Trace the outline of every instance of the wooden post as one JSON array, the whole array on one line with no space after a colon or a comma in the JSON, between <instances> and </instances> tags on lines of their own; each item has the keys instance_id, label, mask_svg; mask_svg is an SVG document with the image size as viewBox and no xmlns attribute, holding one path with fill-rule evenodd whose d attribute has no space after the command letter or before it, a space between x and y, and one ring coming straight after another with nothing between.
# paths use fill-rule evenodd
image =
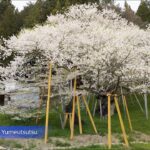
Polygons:
<instances>
[{"instance_id":1,"label":"wooden post","mask_svg":"<svg viewBox=\"0 0 150 150\"><path fill-rule=\"evenodd\" d=\"M72 116L71 120L72 118L71 127L71 133L70 138L72 141L74 134L74 125L75 111L75 101L76 97L74 95L73 101L72 112Z\"/></svg>"},{"instance_id":2,"label":"wooden post","mask_svg":"<svg viewBox=\"0 0 150 150\"><path fill-rule=\"evenodd\" d=\"M139 105L142 112L144 112L143 108L136 94L134 92L134 95Z\"/></svg>"},{"instance_id":3,"label":"wooden post","mask_svg":"<svg viewBox=\"0 0 150 150\"><path fill-rule=\"evenodd\" d=\"M37 125L41 114L41 110L43 102L42 96L43 98L44 94L44 89L41 88L41 90L39 102L39 106L37 115L36 119L36 123Z\"/></svg>"},{"instance_id":4,"label":"wooden post","mask_svg":"<svg viewBox=\"0 0 150 150\"><path fill-rule=\"evenodd\" d=\"M81 115L80 108L80 104L78 96L76 96L77 105L78 111L78 115L79 125L79 129L81 135L82 133L82 128Z\"/></svg>"},{"instance_id":5,"label":"wooden post","mask_svg":"<svg viewBox=\"0 0 150 150\"><path fill-rule=\"evenodd\" d=\"M111 137L111 94L107 94L108 100L108 148L110 149L112 144Z\"/></svg>"},{"instance_id":6,"label":"wooden post","mask_svg":"<svg viewBox=\"0 0 150 150\"><path fill-rule=\"evenodd\" d=\"M52 65L50 62L49 66L49 70L48 83L48 92L47 101L46 112L46 116L45 129L45 143L47 143L48 139L48 130L49 116L50 100L51 92L51 86L52 72Z\"/></svg>"},{"instance_id":7,"label":"wooden post","mask_svg":"<svg viewBox=\"0 0 150 150\"><path fill-rule=\"evenodd\" d=\"M73 101L72 112L72 116L71 120L72 118L71 129L71 133L70 138L72 141L74 134L74 124L75 112L75 108L76 94L76 77L74 80L74 92Z\"/></svg>"},{"instance_id":8,"label":"wooden post","mask_svg":"<svg viewBox=\"0 0 150 150\"><path fill-rule=\"evenodd\" d=\"M64 121L63 128L65 128L66 124L68 119L69 113L65 113Z\"/></svg>"},{"instance_id":9,"label":"wooden post","mask_svg":"<svg viewBox=\"0 0 150 150\"><path fill-rule=\"evenodd\" d=\"M90 111L88 105L84 96L82 94L82 98L84 102L85 106L89 116L91 123L96 134L98 133L93 119Z\"/></svg>"},{"instance_id":10,"label":"wooden post","mask_svg":"<svg viewBox=\"0 0 150 150\"><path fill-rule=\"evenodd\" d=\"M145 92L144 94L144 98L145 110L146 118L148 121L148 107L147 96L147 92Z\"/></svg>"},{"instance_id":11,"label":"wooden post","mask_svg":"<svg viewBox=\"0 0 150 150\"><path fill-rule=\"evenodd\" d=\"M72 127L70 126L72 126L71 122L72 124L72 115L73 114L69 113L69 118L70 130L71 132Z\"/></svg>"},{"instance_id":12,"label":"wooden post","mask_svg":"<svg viewBox=\"0 0 150 150\"><path fill-rule=\"evenodd\" d=\"M94 105L93 114L93 118L95 115L97 104L97 100L96 100Z\"/></svg>"},{"instance_id":13,"label":"wooden post","mask_svg":"<svg viewBox=\"0 0 150 150\"><path fill-rule=\"evenodd\" d=\"M123 136L125 143L126 146L129 147L129 145L126 133L123 121L120 110L118 102L117 95L115 95L114 98L115 103L118 114L121 127L121 128L123 135Z\"/></svg>"},{"instance_id":14,"label":"wooden post","mask_svg":"<svg viewBox=\"0 0 150 150\"><path fill-rule=\"evenodd\" d=\"M36 123L37 125L40 117L42 104L43 100L42 99L42 95L41 98L39 100L39 106L37 115L36 119Z\"/></svg>"},{"instance_id":15,"label":"wooden post","mask_svg":"<svg viewBox=\"0 0 150 150\"><path fill-rule=\"evenodd\" d=\"M131 132L133 130L131 121L129 112L127 103L126 98L127 97L123 96L123 100L125 105L127 116L129 125Z\"/></svg>"},{"instance_id":16,"label":"wooden post","mask_svg":"<svg viewBox=\"0 0 150 150\"><path fill-rule=\"evenodd\" d=\"M125 108L124 99L123 94L123 90L121 85L121 93L122 103L123 105L124 115L126 115L125 111L126 113Z\"/></svg>"},{"instance_id":17,"label":"wooden post","mask_svg":"<svg viewBox=\"0 0 150 150\"><path fill-rule=\"evenodd\" d=\"M100 118L103 118L103 115L102 104L101 100L99 100L100 112Z\"/></svg>"}]
</instances>

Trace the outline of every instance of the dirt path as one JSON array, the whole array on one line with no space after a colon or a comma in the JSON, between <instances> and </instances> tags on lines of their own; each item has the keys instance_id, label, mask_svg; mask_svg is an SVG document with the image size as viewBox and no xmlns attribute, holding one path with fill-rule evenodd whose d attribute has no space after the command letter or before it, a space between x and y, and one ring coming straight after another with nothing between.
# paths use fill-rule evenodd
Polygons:
<instances>
[{"instance_id":1,"label":"dirt path","mask_svg":"<svg viewBox=\"0 0 150 150\"><path fill-rule=\"evenodd\" d=\"M50 137L48 142L49 143L45 144L43 139L18 139L6 140L0 141L0 150L45 150L69 149L76 148L93 145L107 145L107 136L91 135L78 135L80 136L75 136L73 140L69 141L71 140L69 138L57 137L59 138L54 137ZM138 143L139 142L150 142L150 135L147 135L139 132L135 132L131 135L130 140L132 137L132 142ZM112 137L112 143L115 144L120 144L120 137L122 136L114 135ZM11 146L11 149L10 148Z\"/></svg>"},{"instance_id":2,"label":"dirt path","mask_svg":"<svg viewBox=\"0 0 150 150\"><path fill-rule=\"evenodd\" d=\"M132 137L135 142L142 142L140 141L145 142L150 142L150 135L148 135L138 131L134 131L134 133Z\"/></svg>"},{"instance_id":3,"label":"dirt path","mask_svg":"<svg viewBox=\"0 0 150 150\"><path fill-rule=\"evenodd\" d=\"M53 137L49 138L49 140L47 144L44 143L44 140L38 139L20 139L4 140L3 145L1 146L5 147L7 146L7 148L12 145L12 146L16 148L12 150L27 150L25 149L34 150L47 150L64 149L69 149L81 147L93 145L103 145L107 144L107 138L106 136L92 135L78 135L80 136L75 136L73 140L71 140L68 138L58 137L60 138ZM112 141L114 144L118 144L119 141L116 136L113 136L112 139ZM10 145L8 145L5 146L6 143L10 143Z\"/></svg>"}]
</instances>

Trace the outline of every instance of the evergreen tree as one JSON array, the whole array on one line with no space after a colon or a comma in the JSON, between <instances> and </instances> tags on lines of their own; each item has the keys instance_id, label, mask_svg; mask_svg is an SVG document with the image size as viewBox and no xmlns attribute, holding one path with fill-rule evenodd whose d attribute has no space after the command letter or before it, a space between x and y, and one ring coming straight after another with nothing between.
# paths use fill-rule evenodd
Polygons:
<instances>
[{"instance_id":1,"label":"evergreen tree","mask_svg":"<svg viewBox=\"0 0 150 150\"><path fill-rule=\"evenodd\" d=\"M68 8L70 6L71 2L69 0L65 0L65 8Z\"/></svg>"},{"instance_id":2,"label":"evergreen tree","mask_svg":"<svg viewBox=\"0 0 150 150\"><path fill-rule=\"evenodd\" d=\"M61 11L62 8L60 0L56 0L55 8L53 9L52 13L55 14L60 11Z\"/></svg>"},{"instance_id":3,"label":"evergreen tree","mask_svg":"<svg viewBox=\"0 0 150 150\"><path fill-rule=\"evenodd\" d=\"M7 7L11 6L11 1L9 0L1 0L0 3L0 19L3 15L3 14L7 8Z\"/></svg>"},{"instance_id":4,"label":"evergreen tree","mask_svg":"<svg viewBox=\"0 0 150 150\"><path fill-rule=\"evenodd\" d=\"M12 5L10 0L1 0L0 3L0 37L9 38L9 36L13 35L14 34L18 33L19 29L20 31L21 23L21 19L19 14L17 10L16 11L13 5Z\"/></svg>"},{"instance_id":5,"label":"evergreen tree","mask_svg":"<svg viewBox=\"0 0 150 150\"><path fill-rule=\"evenodd\" d=\"M99 0L70 0L71 2L71 4L82 4L87 3L85 4L92 3L99 3Z\"/></svg>"},{"instance_id":6,"label":"evergreen tree","mask_svg":"<svg viewBox=\"0 0 150 150\"><path fill-rule=\"evenodd\" d=\"M144 25L140 17L136 15L134 11L131 9L130 4L129 6L126 0L125 2L125 9L122 13L122 17L126 19L130 22L132 22L137 25L141 27L145 26Z\"/></svg>"},{"instance_id":7,"label":"evergreen tree","mask_svg":"<svg viewBox=\"0 0 150 150\"><path fill-rule=\"evenodd\" d=\"M61 10L62 6L60 0L47 0L45 1L39 0L34 4L30 4L24 8L24 9L21 13L21 15L23 19L23 26L26 27L32 28L33 27L37 24L40 24L46 21L48 15L53 14L57 13L56 12Z\"/></svg>"},{"instance_id":8,"label":"evergreen tree","mask_svg":"<svg viewBox=\"0 0 150 150\"><path fill-rule=\"evenodd\" d=\"M147 1L142 1L137 11L137 15L140 16L143 21L150 23L150 3Z\"/></svg>"},{"instance_id":9,"label":"evergreen tree","mask_svg":"<svg viewBox=\"0 0 150 150\"><path fill-rule=\"evenodd\" d=\"M41 13L41 7L42 9L41 3L43 3L39 1L35 4L30 4L24 9L22 13L23 19L23 26L26 27L32 28L33 27L37 24L42 22L41 19L40 15Z\"/></svg>"}]
</instances>

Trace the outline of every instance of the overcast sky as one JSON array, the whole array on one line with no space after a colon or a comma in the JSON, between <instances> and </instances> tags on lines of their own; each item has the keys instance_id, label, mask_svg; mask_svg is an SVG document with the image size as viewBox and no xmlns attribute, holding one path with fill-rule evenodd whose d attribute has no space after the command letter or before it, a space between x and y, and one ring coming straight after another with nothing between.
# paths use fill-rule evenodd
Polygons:
<instances>
[{"instance_id":1,"label":"overcast sky","mask_svg":"<svg viewBox=\"0 0 150 150\"><path fill-rule=\"evenodd\" d=\"M25 6L29 3L31 2L34 3L37 1L35 0L12 0L12 3L15 5L16 9L17 7L20 12L24 7ZM128 3L134 11L136 11L139 5L141 0L127 0ZM119 4L123 9L124 5L125 0L115 0L115 4Z\"/></svg>"}]
</instances>

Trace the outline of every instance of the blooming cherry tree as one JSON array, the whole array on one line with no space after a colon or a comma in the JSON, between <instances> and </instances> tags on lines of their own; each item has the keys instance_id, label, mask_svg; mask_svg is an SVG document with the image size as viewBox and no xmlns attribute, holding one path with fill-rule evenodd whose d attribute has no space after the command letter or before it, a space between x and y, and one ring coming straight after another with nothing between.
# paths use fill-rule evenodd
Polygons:
<instances>
[{"instance_id":1,"label":"blooming cherry tree","mask_svg":"<svg viewBox=\"0 0 150 150\"><path fill-rule=\"evenodd\" d=\"M99 10L97 4L87 5L79 5L71 6L67 12L63 14L58 14L49 16L45 24L36 26L32 29L24 29L16 36L11 37L6 43L8 48L12 51L17 54L15 61L13 61L9 67L11 68L12 76L14 76L22 70L21 74L25 74L25 68L27 63L34 59L34 64L43 64L47 63L50 61L58 72L59 68L65 69L59 74L59 78L66 69L67 74L63 80L63 82L68 81L76 76L82 76L83 88L89 91L99 93L100 91L109 92L116 91L119 85L124 86L133 90L137 88L143 89L143 85L149 86L150 80L150 29L144 30L122 18L114 10L106 9ZM31 68L33 64L29 64Z\"/></svg>"}]
</instances>

